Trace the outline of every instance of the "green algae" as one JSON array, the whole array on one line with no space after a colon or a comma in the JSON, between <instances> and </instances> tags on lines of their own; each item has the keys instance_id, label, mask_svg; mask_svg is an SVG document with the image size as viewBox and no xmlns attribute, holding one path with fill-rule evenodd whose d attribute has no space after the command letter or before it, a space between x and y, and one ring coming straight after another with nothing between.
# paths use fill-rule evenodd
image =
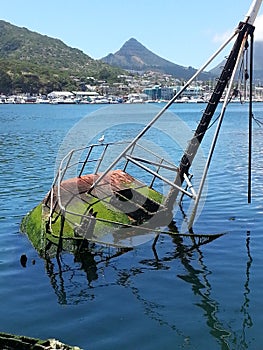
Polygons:
<instances>
[{"instance_id":1,"label":"green algae","mask_svg":"<svg viewBox=\"0 0 263 350\"><path fill-rule=\"evenodd\" d=\"M21 231L27 234L36 250L42 255L47 244L47 240L57 246L58 246L61 239L66 240L68 245L73 245L69 241L86 238L95 241L103 242L105 236L115 232L121 227L130 227L137 225L136 218L132 217L133 213L125 213L125 207L126 203L133 203L133 205L139 205L123 198L116 201L116 197L110 196L100 199L90 195L86 195L85 200L73 200L68 203L63 214L62 211L53 213L52 222L51 227L49 224L49 208L43 203L38 204L35 208L26 215L22 221L21 226ZM143 199L152 201L158 207L163 201L164 197L156 191L145 186L136 189L132 188L136 197L136 192ZM95 215L94 226L92 232L84 232L80 235L76 233L76 229L80 228L85 217L89 219L90 212L92 212L91 217ZM148 208L143 209L143 204L139 204L140 210L147 212ZM114 206L117 202L119 207Z\"/></svg>"}]
</instances>

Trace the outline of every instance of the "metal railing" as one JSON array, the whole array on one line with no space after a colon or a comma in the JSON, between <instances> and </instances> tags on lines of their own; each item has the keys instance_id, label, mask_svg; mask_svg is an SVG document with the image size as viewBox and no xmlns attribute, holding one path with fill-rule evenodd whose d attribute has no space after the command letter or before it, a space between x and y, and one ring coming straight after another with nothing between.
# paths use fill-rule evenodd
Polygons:
<instances>
[{"instance_id":1,"label":"metal railing","mask_svg":"<svg viewBox=\"0 0 263 350\"><path fill-rule=\"evenodd\" d=\"M67 213L71 218L75 216L77 222L81 222L86 219L88 220L93 216L89 214L93 211L93 205L99 201L108 203L109 196L100 183L100 199L87 191L90 196L81 196L81 194L71 192L64 185L68 179L76 178L83 179L87 175L100 175L107 167L107 163L114 152L114 148L119 147L125 148L128 142L112 142L110 143L93 144L89 146L72 150L62 159L48 195L45 201L45 205L49 208L49 216L48 220L50 233L52 230L52 225L61 214L65 219ZM179 168L172 163L137 142L127 153L126 152L116 165L116 169L120 170L132 176L141 187L146 186L151 189L154 189L157 180L159 180L159 187L164 185L168 186L167 191L178 186L172 182ZM69 204L78 197L82 202L86 201L86 209L84 213L74 212ZM189 178L186 178L187 188L179 188L182 194L195 200L196 194ZM116 221L108 220L104 218L95 218L99 221L117 225L121 223ZM141 209L141 205L136 203L135 206ZM64 226L64 218L60 224ZM63 233L63 226L59 231ZM133 225L125 224L127 227ZM93 200L89 201L92 195ZM74 225L74 219L71 223ZM156 190L160 193L158 188ZM161 193L165 197L165 194Z\"/></svg>"}]
</instances>

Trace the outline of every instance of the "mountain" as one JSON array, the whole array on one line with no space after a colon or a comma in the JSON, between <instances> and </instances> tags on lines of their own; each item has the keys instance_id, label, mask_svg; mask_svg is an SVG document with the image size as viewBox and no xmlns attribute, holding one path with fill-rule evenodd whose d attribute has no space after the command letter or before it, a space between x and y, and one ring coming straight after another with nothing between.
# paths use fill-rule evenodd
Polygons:
<instances>
[{"instance_id":1,"label":"mountain","mask_svg":"<svg viewBox=\"0 0 263 350\"><path fill-rule=\"evenodd\" d=\"M112 83L121 82L119 76L125 73L123 69L137 71L149 71L149 70L171 75L180 79L187 79L193 75L196 71L193 67L184 67L173 63L160 57L149 50L133 38L127 41L116 54L111 54L100 60L95 60L78 49L70 47L58 39L51 38L29 30L25 28L18 27L0 19L0 93L9 94L13 93L28 92L32 94L37 93L47 94L53 90L85 90L86 84L95 85L96 81L105 81L110 84ZM263 82L263 70L262 66L263 46L263 42L255 42L255 59L254 63L255 71L255 78ZM201 80L208 80L219 75L219 66L209 72L205 72L199 76Z\"/></svg>"},{"instance_id":2,"label":"mountain","mask_svg":"<svg viewBox=\"0 0 263 350\"><path fill-rule=\"evenodd\" d=\"M197 71L192 67L184 67L173 63L155 54L140 43L135 39L131 37L120 49L120 50L113 54L112 53L101 59L102 61L115 67L118 67L126 70L143 72L148 71L152 71L159 72L165 74L169 74L180 79L188 79ZM206 80L211 77L211 73L204 72L200 76L200 80Z\"/></svg>"},{"instance_id":3,"label":"mountain","mask_svg":"<svg viewBox=\"0 0 263 350\"><path fill-rule=\"evenodd\" d=\"M263 41L255 41L254 44L254 54L253 67L254 65L253 74L253 79L257 85L257 83L263 84L263 65L262 61L263 53ZM220 73L223 65L224 65L225 61L223 61L215 67L209 72L213 74L214 75L219 76Z\"/></svg>"},{"instance_id":4,"label":"mountain","mask_svg":"<svg viewBox=\"0 0 263 350\"><path fill-rule=\"evenodd\" d=\"M123 73L122 70L111 67L100 61L93 59L78 49L69 47L60 40L36 33L25 28L18 27L4 21L0 20L0 93L21 92L29 92L34 93L38 92L47 93L53 90L69 89L73 90L85 86L87 78L91 76L101 80L116 81L119 74Z\"/></svg>"}]
</instances>

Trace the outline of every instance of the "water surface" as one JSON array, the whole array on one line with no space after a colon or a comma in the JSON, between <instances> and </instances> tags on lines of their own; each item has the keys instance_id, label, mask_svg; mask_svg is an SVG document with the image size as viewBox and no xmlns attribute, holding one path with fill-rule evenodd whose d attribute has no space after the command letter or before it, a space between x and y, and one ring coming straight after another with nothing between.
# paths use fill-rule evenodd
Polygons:
<instances>
[{"instance_id":1,"label":"water surface","mask_svg":"<svg viewBox=\"0 0 263 350\"><path fill-rule=\"evenodd\" d=\"M93 118L91 113L101 106L0 105L0 112L0 168L1 179L0 224L0 269L1 331L43 338L55 337L66 343L77 345L86 350L123 349L254 349L261 349L263 341L262 329L263 249L262 219L263 207L263 170L262 143L263 129L254 122L253 173L252 204L247 205L247 105L231 104L225 118L208 177L208 192L203 209L195 225L195 231L209 233L226 232L225 236L192 250L190 239L181 240L161 235L154 252L151 247L151 240L123 254L114 256L116 252L111 248L104 249L94 255L86 251L84 255L63 254L59 263L54 259L46 261L39 257L25 234L20 233L19 226L24 215L42 200L52 183L58 151L71 128L83 118L90 114L90 125L104 122ZM185 121L191 130L196 127L203 105L173 105L172 111ZM254 116L263 122L263 104L257 103L254 108ZM115 120L124 124L134 122L116 110ZM203 153L208 154L208 141L212 138L212 129L202 144ZM28 258L26 269L20 265L20 256L25 253ZM120 128L120 132L133 133L133 128Z\"/></svg>"}]
</instances>

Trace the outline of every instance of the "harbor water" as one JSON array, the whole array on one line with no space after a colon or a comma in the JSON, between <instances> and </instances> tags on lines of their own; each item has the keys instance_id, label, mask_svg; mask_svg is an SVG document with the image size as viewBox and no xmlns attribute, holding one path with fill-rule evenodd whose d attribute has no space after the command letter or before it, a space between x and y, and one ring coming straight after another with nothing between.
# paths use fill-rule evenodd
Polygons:
<instances>
[{"instance_id":1,"label":"harbor water","mask_svg":"<svg viewBox=\"0 0 263 350\"><path fill-rule=\"evenodd\" d=\"M97 247L97 254L87 251L77 254L63 252L59 261L53 257L47 260L40 257L25 233L20 232L21 219L44 198L52 183L58 160L58 156L76 143L90 141L91 133L96 141L104 132L106 138L132 137L146 121L139 114L133 121L125 111L129 106L112 105L108 115L106 106L93 105L0 105L0 197L0 294L1 306L0 331L44 339L53 338L86 350L123 349L128 350L187 349L191 350L218 349L225 350L242 349L261 350L263 342L263 296L263 228L263 127L258 121L263 122L263 103L254 103L252 177L252 204L247 204L248 104L231 103L226 114L208 175L205 197L193 230L199 233L225 233L221 237L200 246L196 245L188 238L183 240L164 235L160 236L154 252L151 239L120 254L114 248ZM171 113L181 119L191 132L195 129L202 113L204 104L172 104ZM155 134L150 142L163 143L163 149L170 149L169 155L173 156L173 144L169 144L168 129L177 128L171 116L164 133ZM202 154L207 155L214 125L206 136L202 145ZM164 105L152 106L145 104L137 107L157 111ZM86 125L77 129L82 131L81 138L73 133L77 125ZM27 262L23 267L19 259L23 253L27 256ZM110 125L117 125L117 132L110 133Z\"/></svg>"}]
</instances>

